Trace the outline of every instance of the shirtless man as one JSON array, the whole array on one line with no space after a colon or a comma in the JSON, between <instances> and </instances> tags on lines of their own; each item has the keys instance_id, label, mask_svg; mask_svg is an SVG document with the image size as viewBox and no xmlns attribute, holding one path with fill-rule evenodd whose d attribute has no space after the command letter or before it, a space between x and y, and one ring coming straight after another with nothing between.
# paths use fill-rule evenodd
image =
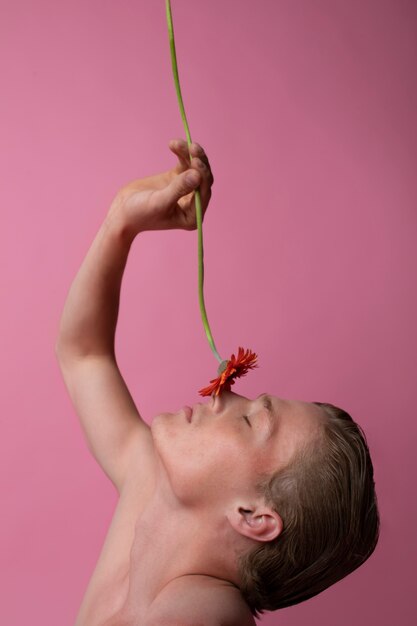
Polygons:
<instances>
[{"instance_id":1,"label":"shirtless man","mask_svg":"<svg viewBox=\"0 0 417 626\"><path fill-rule=\"evenodd\" d=\"M187 142L173 139L168 146L178 157L178 164L167 172L129 183L117 193L70 289L62 315L56 346L56 354L67 389L81 421L90 450L119 493L119 500L98 562L82 602L75 626L255 626L254 614L242 595L237 557L279 537L284 527L282 516L258 491L258 477L283 469L304 446L320 439L323 423L329 418L325 410L317 404L262 395L252 400L229 391L187 410L157 415L149 426L142 420L117 366L114 343L122 278L131 245L137 235L148 230L179 229L196 230L194 192L198 185L201 193L203 216L209 203L213 178L206 154L198 144L192 144L190 163Z\"/></svg>"}]
</instances>

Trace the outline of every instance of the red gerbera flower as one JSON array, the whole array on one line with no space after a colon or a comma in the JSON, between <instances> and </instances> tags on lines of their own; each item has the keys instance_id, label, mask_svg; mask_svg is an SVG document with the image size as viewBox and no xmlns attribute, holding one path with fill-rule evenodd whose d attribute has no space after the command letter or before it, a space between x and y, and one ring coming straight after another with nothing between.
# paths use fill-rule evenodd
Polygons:
<instances>
[{"instance_id":1,"label":"red gerbera flower","mask_svg":"<svg viewBox=\"0 0 417 626\"><path fill-rule=\"evenodd\" d=\"M215 379L211 380L209 386L199 390L199 395L206 396L213 395L218 396L223 389L230 391L230 387L235 383L235 379L244 376L249 370L258 367L256 361L258 356L250 350L248 349L245 353L243 348L239 347L237 359L233 353L231 357L228 361L223 361L219 368L220 375Z\"/></svg>"}]
</instances>

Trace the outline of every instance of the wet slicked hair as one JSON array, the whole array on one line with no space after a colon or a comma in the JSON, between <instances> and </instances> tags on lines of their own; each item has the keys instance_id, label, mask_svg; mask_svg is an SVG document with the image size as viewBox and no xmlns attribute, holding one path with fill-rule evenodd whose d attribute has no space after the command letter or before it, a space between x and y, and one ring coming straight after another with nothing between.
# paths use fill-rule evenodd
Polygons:
<instances>
[{"instance_id":1,"label":"wet slicked hair","mask_svg":"<svg viewBox=\"0 0 417 626\"><path fill-rule=\"evenodd\" d=\"M347 412L331 404L313 402L325 411L326 417L319 437L299 450L286 467L260 480L258 491L283 520L283 530L278 537L239 557L240 590L255 617L267 610L271 611L297 604L316 595L355 570L368 559L375 549L379 536L380 521L375 490L374 473L365 433Z\"/></svg>"}]
</instances>

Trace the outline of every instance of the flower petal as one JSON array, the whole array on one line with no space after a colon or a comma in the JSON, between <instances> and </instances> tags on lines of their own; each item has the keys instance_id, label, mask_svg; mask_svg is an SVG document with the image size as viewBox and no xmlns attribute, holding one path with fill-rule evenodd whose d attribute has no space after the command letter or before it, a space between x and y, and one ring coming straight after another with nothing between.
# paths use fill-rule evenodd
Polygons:
<instances>
[{"instance_id":1,"label":"flower petal","mask_svg":"<svg viewBox=\"0 0 417 626\"><path fill-rule=\"evenodd\" d=\"M231 385L235 384L235 379L243 376L251 369L258 367L257 360L257 355L248 349L245 353L243 346L238 348L237 358L233 353L224 370L218 377L210 381L210 385L198 391L203 396L213 395L217 396L225 389L230 390Z\"/></svg>"}]
</instances>

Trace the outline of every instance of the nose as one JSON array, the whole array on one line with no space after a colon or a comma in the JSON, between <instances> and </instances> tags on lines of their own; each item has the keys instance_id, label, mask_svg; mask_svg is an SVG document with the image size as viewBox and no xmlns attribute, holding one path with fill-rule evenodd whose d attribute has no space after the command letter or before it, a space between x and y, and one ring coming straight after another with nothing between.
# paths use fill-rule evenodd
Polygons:
<instances>
[{"instance_id":1,"label":"nose","mask_svg":"<svg viewBox=\"0 0 417 626\"><path fill-rule=\"evenodd\" d=\"M230 401L236 394L230 391L226 390L222 390L222 392L217 396L213 396L212 408L215 413L222 413L225 408Z\"/></svg>"},{"instance_id":2,"label":"nose","mask_svg":"<svg viewBox=\"0 0 417 626\"><path fill-rule=\"evenodd\" d=\"M212 408L214 413L219 413L223 410L225 401L224 394L224 392L220 394L213 396L212 404Z\"/></svg>"}]
</instances>

